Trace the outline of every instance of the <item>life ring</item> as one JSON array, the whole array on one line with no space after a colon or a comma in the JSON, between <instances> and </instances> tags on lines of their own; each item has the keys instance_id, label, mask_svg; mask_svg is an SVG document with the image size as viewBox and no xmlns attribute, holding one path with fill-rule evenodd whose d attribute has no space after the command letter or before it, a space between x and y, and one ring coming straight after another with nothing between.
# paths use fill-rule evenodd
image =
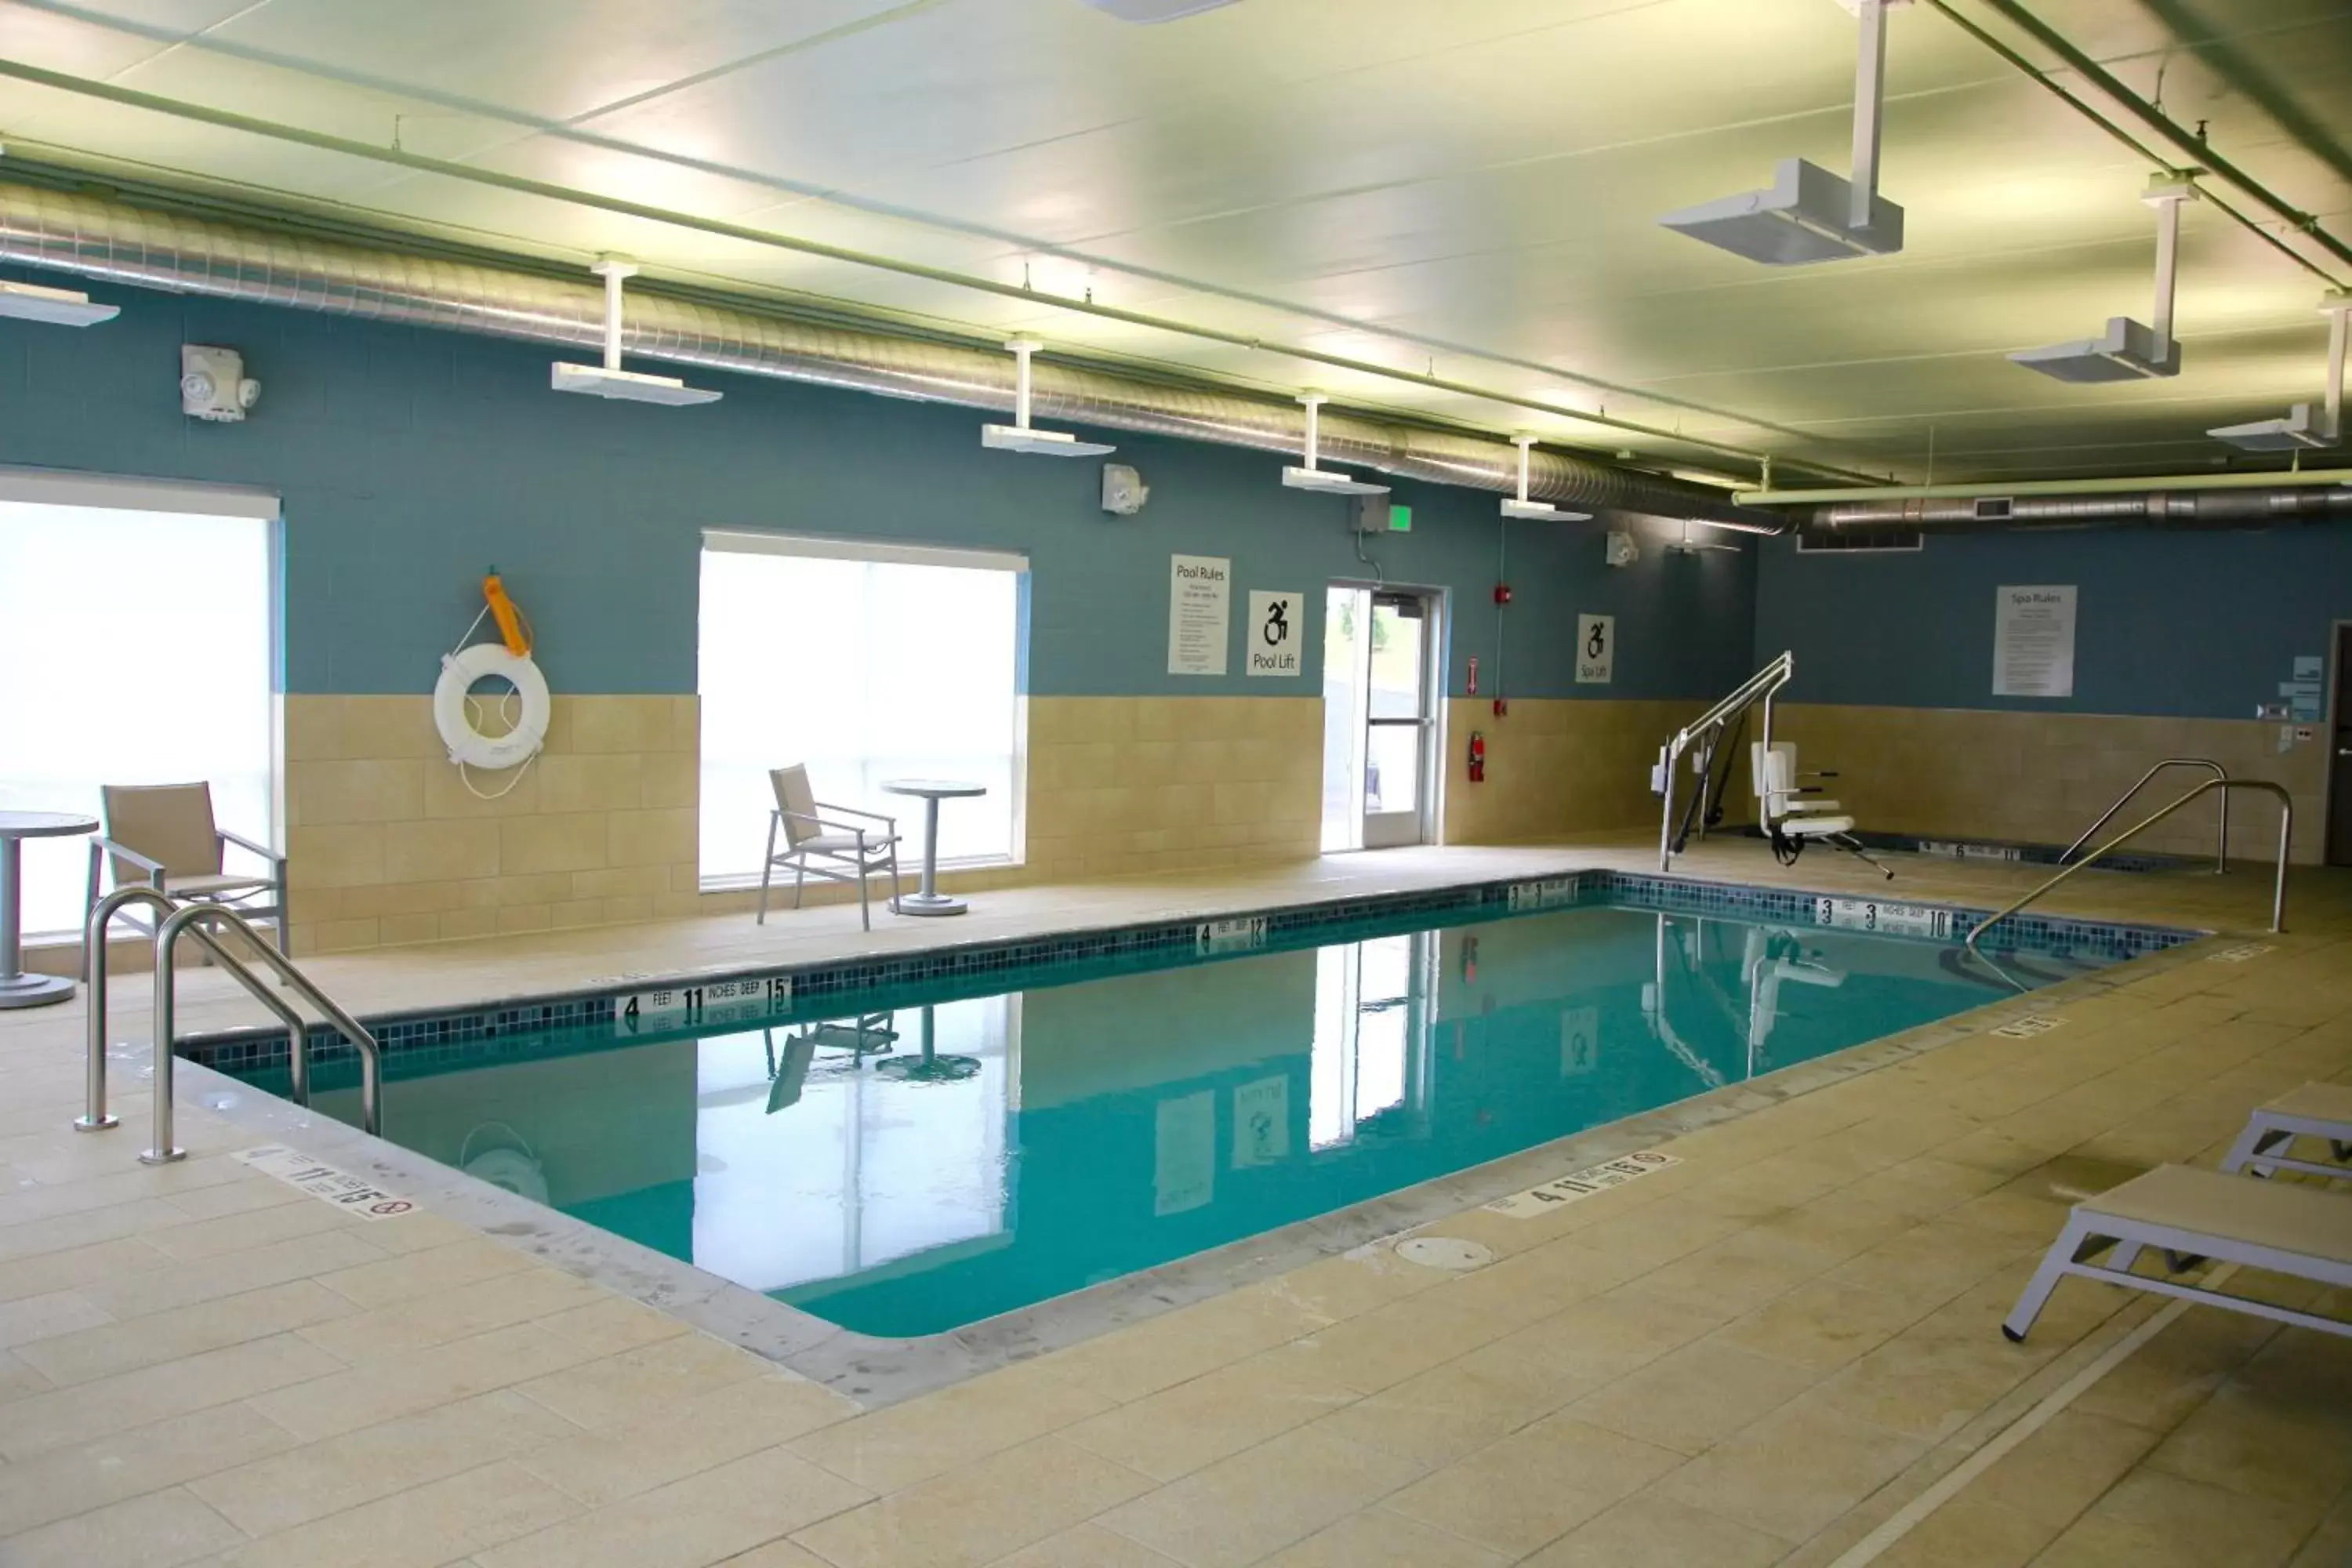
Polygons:
<instances>
[{"instance_id":1,"label":"life ring","mask_svg":"<svg viewBox=\"0 0 2352 1568\"><path fill-rule=\"evenodd\" d=\"M454 763L494 772L523 763L541 750L551 721L551 698L545 679L530 657L513 654L499 643L476 643L445 657L434 696L435 723ZM514 687L520 704L520 715L509 732L493 737L478 731L467 710L467 696L476 682L487 677L503 678Z\"/></svg>"}]
</instances>

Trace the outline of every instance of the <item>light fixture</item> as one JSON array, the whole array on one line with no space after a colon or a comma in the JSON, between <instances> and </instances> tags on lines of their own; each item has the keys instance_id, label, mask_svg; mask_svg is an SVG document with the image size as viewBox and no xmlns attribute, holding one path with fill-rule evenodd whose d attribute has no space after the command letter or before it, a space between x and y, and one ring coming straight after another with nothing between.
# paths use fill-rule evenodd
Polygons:
<instances>
[{"instance_id":1,"label":"light fixture","mask_svg":"<svg viewBox=\"0 0 2352 1568\"><path fill-rule=\"evenodd\" d=\"M1696 555L1702 552L1718 551L1738 552L1739 547L1735 544L1697 540L1692 534L1693 520L1684 519L1680 540L1664 544L1662 548L1665 553L1683 555Z\"/></svg>"},{"instance_id":2,"label":"light fixture","mask_svg":"<svg viewBox=\"0 0 2352 1568\"><path fill-rule=\"evenodd\" d=\"M1538 438L1534 435L1523 432L1513 435L1512 440L1517 450L1517 488L1516 499L1505 499L1500 503L1501 515L1509 519L1555 521L1589 521L1593 514L1568 510L1529 499L1530 466L1529 450Z\"/></svg>"},{"instance_id":3,"label":"light fixture","mask_svg":"<svg viewBox=\"0 0 2352 1568\"><path fill-rule=\"evenodd\" d=\"M1304 467L1284 467L1281 479L1286 487L1337 495L1376 495L1388 493L1390 487L1356 479L1346 474L1317 467L1319 443L1319 406L1328 399L1325 394L1312 391L1299 395L1297 400L1305 405Z\"/></svg>"},{"instance_id":4,"label":"light fixture","mask_svg":"<svg viewBox=\"0 0 2352 1568\"><path fill-rule=\"evenodd\" d=\"M1883 112L1886 6L1909 0L1841 0L1856 16L1859 27L1851 179L1843 179L1801 158L1783 159L1776 167L1773 185L1682 209L1659 218L1660 225L1767 265L1800 265L1902 250L1904 215L1902 207L1877 195L1876 188Z\"/></svg>"},{"instance_id":5,"label":"light fixture","mask_svg":"<svg viewBox=\"0 0 2352 1568\"><path fill-rule=\"evenodd\" d=\"M2342 408L2347 343L2347 319L2352 317L2352 293L2336 292L2323 298L2319 309L2329 316L2329 342L2325 400L2316 419L2310 403L2295 403L2284 417L2216 428L2208 434L2242 449L2252 451L2294 451L2335 447L2342 437Z\"/></svg>"},{"instance_id":6,"label":"light fixture","mask_svg":"<svg viewBox=\"0 0 2352 1568\"><path fill-rule=\"evenodd\" d=\"M0 316L82 328L112 319L120 313L119 306L93 303L86 293L0 279Z\"/></svg>"},{"instance_id":7,"label":"light fixture","mask_svg":"<svg viewBox=\"0 0 2352 1568\"><path fill-rule=\"evenodd\" d=\"M2141 199L2158 212L2153 326L2125 317L2110 318L2102 336L2014 352L2008 356L2012 362L2060 380L2076 383L2126 382L2178 375L2180 364L2180 347L2172 335L2180 206L2200 197L2191 175L2168 174L2154 176Z\"/></svg>"},{"instance_id":8,"label":"light fixture","mask_svg":"<svg viewBox=\"0 0 2352 1568\"><path fill-rule=\"evenodd\" d=\"M1113 445L1084 441L1066 432L1036 429L1031 426L1032 395L1032 356L1042 344L1034 339L1015 338L1005 344L1015 355L1017 360L1014 416L1013 426L989 424L982 426L982 444L986 448L1064 458L1107 454L1118 449Z\"/></svg>"},{"instance_id":9,"label":"light fixture","mask_svg":"<svg viewBox=\"0 0 2352 1568\"><path fill-rule=\"evenodd\" d=\"M552 363L551 384L556 391L669 405L685 405L718 401L721 392L690 387L678 378L629 372L621 368L623 314L623 279L638 272L635 264L619 257L604 257L590 268L604 278L605 286L605 310L603 365L593 366L559 361Z\"/></svg>"},{"instance_id":10,"label":"light fixture","mask_svg":"<svg viewBox=\"0 0 2352 1568\"><path fill-rule=\"evenodd\" d=\"M1234 0L1085 0L1086 4L1119 20L1146 24L1163 23L1231 4Z\"/></svg>"}]
</instances>

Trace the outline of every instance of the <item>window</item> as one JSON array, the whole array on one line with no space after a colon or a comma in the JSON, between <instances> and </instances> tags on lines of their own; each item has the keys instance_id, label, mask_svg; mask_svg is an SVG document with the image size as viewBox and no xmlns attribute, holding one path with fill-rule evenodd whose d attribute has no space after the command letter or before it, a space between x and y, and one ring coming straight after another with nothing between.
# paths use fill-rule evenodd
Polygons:
<instances>
[{"instance_id":1,"label":"window","mask_svg":"<svg viewBox=\"0 0 2352 1568\"><path fill-rule=\"evenodd\" d=\"M0 808L101 815L100 785L208 781L218 826L264 843L275 842L272 697L277 619L273 586L274 500L247 496L184 504L239 505L264 517L161 509L184 504L176 493L134 484L0 476ZM23 927L27 936L77 932L84 921L88 841L66 838L26 842ZM204 646L174 652L163 646L173 636L201 631Z\"/></svg>"},{"instance_id":2,"label":"window","mask_svg":"<svg viewBox=\"0 0 2352 1568\"><path fill-rule=\"evenodd\" d=\"M773 798L768 771L803 763L818 801L895 816L908 838L901 859L910 876L921 852L922 802L881 789L892 778L944 777L984 784L985 796L943 802L940 818L941 863L1009 861L1018 855L1021 648L1026 558L976 551L714 531L706 532L701 567L698 689L701 700L701 874L706 883L736 883L759 877Z\"/></svg>"}]
</instances>

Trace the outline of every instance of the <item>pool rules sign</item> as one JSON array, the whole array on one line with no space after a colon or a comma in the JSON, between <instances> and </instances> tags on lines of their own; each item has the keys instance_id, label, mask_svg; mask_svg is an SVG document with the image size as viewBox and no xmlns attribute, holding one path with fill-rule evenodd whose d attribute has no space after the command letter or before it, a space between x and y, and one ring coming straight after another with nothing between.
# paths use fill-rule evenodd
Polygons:
<instances>
[{"instance_id":1,"label":"pool rules sign","mask_svg":"<svg viewBox=\"0 0 2352 1568\"><path fill-rule=\"evenodd\" d=\"M1253 591L1249 594L1245 639L1245 674L1250 677L1295 678L1302 674L1301 646L1304 640L1303 611L1304 595L1297 592Z\"/></svg>"},{"instance_id":2,"label":"pool rules sign","mask_svg":"<svg viewBox=\"0 0 2352 1568\"><path fill-rule=\"evenodd\" d=\"M1168 672L1172 675L1223 676L1226 671L1231 574L1229 559L1173 555L1171 564Z\"/></svg>"}]
</instances>

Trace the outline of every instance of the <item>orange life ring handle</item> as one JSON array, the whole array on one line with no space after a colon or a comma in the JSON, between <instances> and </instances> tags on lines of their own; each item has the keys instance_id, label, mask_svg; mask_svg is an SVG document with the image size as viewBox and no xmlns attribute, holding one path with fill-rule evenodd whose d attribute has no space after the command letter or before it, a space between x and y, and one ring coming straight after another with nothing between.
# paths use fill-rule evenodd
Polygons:
<instances>
[{"instance_id":1,"label":"orange life ring handle","mask_svg":"<svg viewBox=\"0 0 2352 1568\"><path fill-rule=\"evenodd\" d=\"M504 589L500 578L494 567L483 581L483 592L489 612L496 620L505 648L517 658L528 658L532 650L533 637L528 618Z\"/></svg>"}]
</instances>

